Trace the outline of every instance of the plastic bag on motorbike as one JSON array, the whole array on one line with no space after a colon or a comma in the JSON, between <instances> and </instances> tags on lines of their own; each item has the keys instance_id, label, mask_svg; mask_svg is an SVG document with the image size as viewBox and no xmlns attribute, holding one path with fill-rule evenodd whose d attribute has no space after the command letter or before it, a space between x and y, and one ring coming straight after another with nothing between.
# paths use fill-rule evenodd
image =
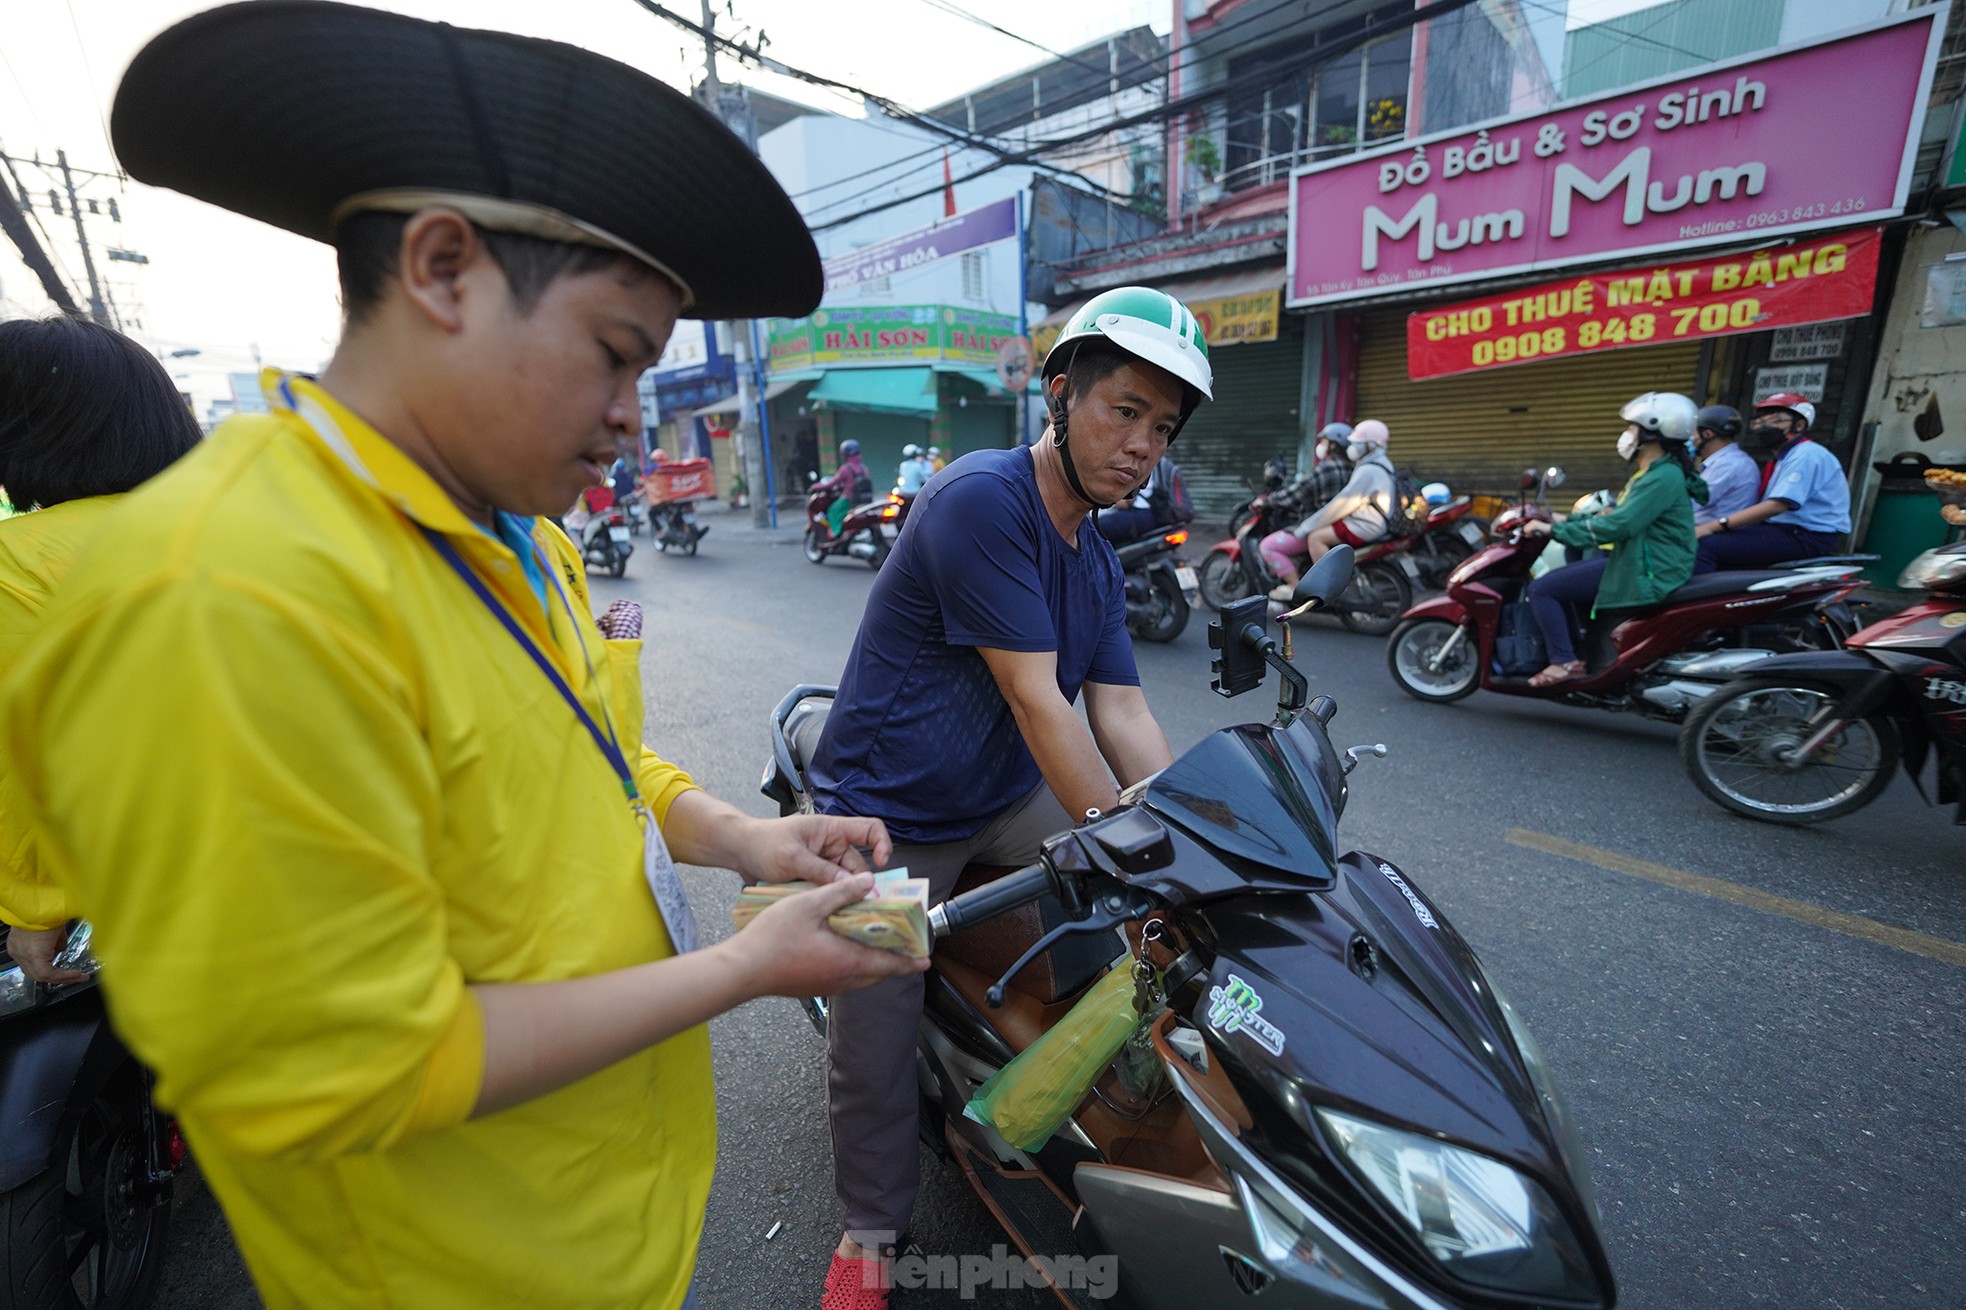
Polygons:
<instances>
[{"instance_id":1,"label":"plastic bag on motorbike","mask_svg":"<svg viewBox=\"0 0 1966 1310\"><path fill-rule=\"evenodd\" d=\"M965 1115L994 1129L1010 1146L1030 1152L1041 1148L1083 1099L1144 1018L1136 1005L1137 988L1130 960L1110 970L1086 992L1063 1019L982 1085L965 1109Z\"/></svg>"}]
</instances>

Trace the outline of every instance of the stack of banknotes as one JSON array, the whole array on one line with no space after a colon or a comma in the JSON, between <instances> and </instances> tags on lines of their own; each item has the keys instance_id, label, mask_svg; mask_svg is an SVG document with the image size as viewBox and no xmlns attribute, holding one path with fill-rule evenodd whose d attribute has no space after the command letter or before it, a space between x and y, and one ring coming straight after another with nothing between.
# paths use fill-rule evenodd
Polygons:
<instances>
[{"instance_id":1,"label":"stack of banknotes","mask_svg":"<svg viewBox=\"0 0 1966 1310\"><path fill-rule=\"evenodd\" d=\"M832 914L827 922L834 931L858 943L915 958L927 957L930 946L927 924L929 881L907 876L905 867L877 874L873 895ZM798 881L782 883L759 883L743 888L732 911L733 924L739 929L779 899L815 889L815 884Z\"/></svg>"}]
</instances>

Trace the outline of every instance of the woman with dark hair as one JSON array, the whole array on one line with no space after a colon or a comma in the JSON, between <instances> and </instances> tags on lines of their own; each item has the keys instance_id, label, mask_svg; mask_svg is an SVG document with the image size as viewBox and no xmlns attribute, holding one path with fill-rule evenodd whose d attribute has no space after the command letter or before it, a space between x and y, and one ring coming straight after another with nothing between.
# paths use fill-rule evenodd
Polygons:
<instances>
[{"instance_id":1,"label":"woman with dark hair","mask_svg":"<svg viewBox=\"0 0 1966 1310\"><path fill-rule=\"evenodd\" d=\"M202 435L188 408L159 362L138 344L114 330L78 317L0 322L0 484L17 513L0 522L0 680L7 675L77 553L118 498L162 470L195 445ZM28 976L43 981L79 981L84 976L51 968L74 910L39 871L10 785L0 779L0 920L9 925L8 951Z\"/></svg>"}]
</instances>

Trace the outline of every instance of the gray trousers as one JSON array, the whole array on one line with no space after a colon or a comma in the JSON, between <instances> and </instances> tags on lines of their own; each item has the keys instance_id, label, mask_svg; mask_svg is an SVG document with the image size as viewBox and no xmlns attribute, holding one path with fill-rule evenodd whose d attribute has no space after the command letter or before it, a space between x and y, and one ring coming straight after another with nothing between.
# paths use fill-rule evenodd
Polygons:
<instances>
[{"instance_id":1,"label":"gray trousers","mask_svg":"<svg viewBox=\"0 0 1966 1310\"><path fill-rule=\"evenodd\" d=\"M837 1191L848 1236L866 1246L891 1245L908 1226L919 1184L917 1085L913 1057L925 991L922 974L907 974L833 999L829 1021L827 1099ZM1036 861L1043 839L1072 826L1072 821L1047 787L1041 785L965 840L939 844L896 843L890 867L907 866L910 876L929 879L931 905L947 899L964 867L972 863L1022 865Z\"/></svg>"}]
</instances>

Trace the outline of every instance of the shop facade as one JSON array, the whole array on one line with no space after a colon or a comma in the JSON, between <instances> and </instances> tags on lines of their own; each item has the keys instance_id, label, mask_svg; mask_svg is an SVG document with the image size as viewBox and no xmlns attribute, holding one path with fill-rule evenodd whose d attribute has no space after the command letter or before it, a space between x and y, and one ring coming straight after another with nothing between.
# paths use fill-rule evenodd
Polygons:
<instances>
[{"instance_id":1,"label":"shop facade","mask_svg":"<svg viewBox=\"0 0 1966 1310\"><path fill-rule=\"evenodd\" d=\"M639 379L644 414L643 455L652 455L658 448L673 459L712 458L719 498L728 495L743 467L731 438L737 395L735 363L724 336L728 325L680 319L658 363ZM733 417L729 423L719 422L717 407L722 404Z\"/></svg>"},{"instance_id":2,"label":"shop facade","mask_svg":"<svg viewBox=\"0 0 1966 1310\"><path fill-rule=\"evenodd\" d=\"M1304 315L1319 366L1306 381L1307 403L1389 423L1396 463L1471 492L1507 493L1524 468L1561 465L1578 491L1621 482L1627 470L1613 453L1621 405L1646 390L1669 390L1747 410L1758 395L1798 390L1818 406L1815 434L1861 481L1871 442L1865 407L1893 269L1911 226L1906 210L1943 15L1927 10L1772 54L1722 62L1562 108L1521 115L1298 171L1292 178L1289 308ZM1861 84L1865 97L1825 96L1824 86Z\"/></svg>"},{"instance_id":3,"label":"shop facade","mask_svg":"<svg viewBox=\"0 0 1966 1310\"><path fill-rule=\"evenodd\" d=\"M1019 341L1017 318L957 306L925 305L823 307L804 319L770 321L767 328L774 451L785 455L794 486L802 485L804 471L830 472L837 464L839 443L854 438L878 488L892 483L905 445L939 446L948 460L970 451L1017 445L1021 397L999 373L998 362Z\"/></svg>"}]
</instances>

